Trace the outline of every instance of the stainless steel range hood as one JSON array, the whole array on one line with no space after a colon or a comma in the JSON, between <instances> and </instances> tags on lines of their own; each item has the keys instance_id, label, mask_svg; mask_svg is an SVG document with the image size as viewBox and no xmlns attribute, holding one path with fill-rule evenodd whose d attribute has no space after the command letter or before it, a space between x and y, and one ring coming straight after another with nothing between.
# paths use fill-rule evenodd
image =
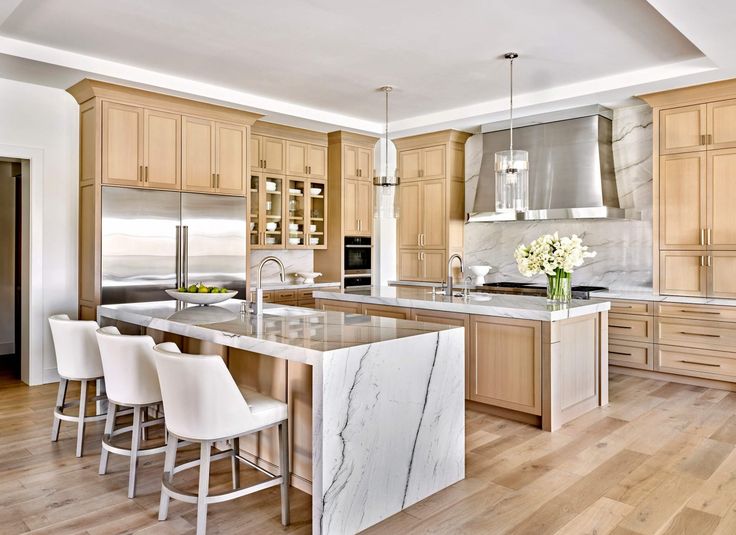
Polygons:
<instances>
[{"instance_id":1,"label":"stainless steel range hood","mask_svg":"<svg viewBox=\"0 0 736 535\"><path fill-rule=\"evenodd\" d=\"M514 147L529 151L529 211L513 213L495 213L495 179L494 156L497 151L508 149L508 129L492 131L491 125L484 127L482 164L474 202L467 222L489 222L496 221L594 218L640 219L640 212L620 208L613 163L610 110L596 106L594 114L587 108L588 115L559 119L543 118L541 123L514 128ZM527 117L527 123L536 119Z\"/></svg>"}]
</instances>

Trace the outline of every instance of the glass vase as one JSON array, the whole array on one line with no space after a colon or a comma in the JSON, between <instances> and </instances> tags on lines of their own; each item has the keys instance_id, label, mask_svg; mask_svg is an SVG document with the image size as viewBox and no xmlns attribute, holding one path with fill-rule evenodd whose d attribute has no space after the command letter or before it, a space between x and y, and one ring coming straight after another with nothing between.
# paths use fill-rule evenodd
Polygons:
<instances>
[{"instance_id":1,"label":"glass vase","mask_svg":"<svg viewBox=\"0 0 736 535\"><path fill-rule=\"evenodd\" d=\"M572 274L560 269L557 269L554 275L547 275L547 299L549 302L560 303L568 303L571 299L572 296L571 285Z\"/></svg>"}]
</instances>

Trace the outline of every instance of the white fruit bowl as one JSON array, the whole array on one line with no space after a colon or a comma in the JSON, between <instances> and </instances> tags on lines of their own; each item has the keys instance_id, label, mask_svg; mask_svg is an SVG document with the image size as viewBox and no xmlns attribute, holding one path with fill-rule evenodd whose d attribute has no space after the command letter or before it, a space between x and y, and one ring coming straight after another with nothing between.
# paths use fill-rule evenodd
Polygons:
<instances>
[{"instance_id":1,"label":"white fruit bowl","mask_svg":"<svg viewBox=\"0 0 736 535\"><path fill-rule=\"evenodd\" d=\"M314 279L322 275L322 273L316 272L299 272L295 274L299 277L303 278L303 284L314 284L315 280Z\"/></svg>"},{"instance_id":2,"label":"white fruit bowl","mask_svg":"<svg viewBox=\"0 0 736 535\"><path fill-rule=\"evenodd\" d=\"M474 283L477 285L483 285L485 282L485 276L491 271L491 266L485 265L474 265L467 268L474 276Z\"/></svg>"},{"instance_id":3,"label":"white fruit bowl","mask_svg":"<svg viewBox=\"0 0 736 535\"><path fill-rule=\"evenodd\" d=\"M180 292L175 289L167 289L166 292L171 298L191 304L202 305L209 305L223 302L236 296L238 291L229 291L225 293L198 293Z\"/></svg>"}]
</instances>

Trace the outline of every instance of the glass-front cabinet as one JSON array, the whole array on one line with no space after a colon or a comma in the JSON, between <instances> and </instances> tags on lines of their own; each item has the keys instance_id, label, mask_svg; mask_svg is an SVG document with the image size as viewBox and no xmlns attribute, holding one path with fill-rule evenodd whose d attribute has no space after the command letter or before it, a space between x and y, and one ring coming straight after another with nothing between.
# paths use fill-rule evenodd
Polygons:
<instances>
[{"instance_id":1,"label":"glass-front cabinet","mask_svg":"<svg viewBox=\"0 0 736 535\"><path fill-rule=\"evenodd\" d=\"M262 173L252 173L250 184L249 242L252 249L326 249L326 239L327 183L323 180L308 179L299 177L287 177Z\"/></svg>"},{"instance_id":2,"label":"glass-front cabinet","mask_svg":"<svg viewBox=\"0 0 736 535\"><path fill-rule=\"evenodd\" d=\"M284 189L285 180L283 176L258 173L251 175L250 184L250 199L249 234L250 246L254 249L284 249L285 224L284 217Z\"/></svg>"}]
</instances>

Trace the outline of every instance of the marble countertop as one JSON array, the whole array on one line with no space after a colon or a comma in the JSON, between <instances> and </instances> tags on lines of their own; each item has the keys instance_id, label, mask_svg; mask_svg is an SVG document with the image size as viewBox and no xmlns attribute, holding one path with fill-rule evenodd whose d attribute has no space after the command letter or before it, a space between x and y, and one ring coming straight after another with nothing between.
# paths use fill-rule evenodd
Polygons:
<instances>
[{"instance_id":1,"label":"marble countertop","mask_svg":"<svg viewBox=\"0 0 736 535\"><path fill-rule=\"evenodd\" d=\"M479 294L470 293L474 298L466 300L461 297L447 297L432 294L427 288L392 286L337 292L313 292L316 299L327 299L383 305L471 314L546 321L557 321L609 310L610 302L598 299L582 300L573 300L567 305L549 304L545 297L487 293Z\"/></svg>"},{"instance_id":2,"label":"marble countertop","mask_svg":"<svg viewBox=\"0 0 736 535\"><path fill-rule=\"evenodd\" d=\"M729 299L701 297L672 296L655 294L650 290L643 290L639 291L635 290L625 291L610 290L603 292L594 292L595 298L608 299L635 300L658 302L678 303L685 304L703 304L727 306L736 306L736 299Z\"/></svg>"},{"instance_id":3,"label":"marble countertop","mask_svg":"<svg viewBox=\"0 0 736 535\"><path fill-rule=\"evenodd\" d=\"M274 290L302 289L321 288L328 288L332 287L337 288L341 287L341 282L317 282L310 284L291 282L271 282L267 283L265 281L262 285L262 289L265 291ZM255 290L257 286L255 284L251 284L251 290Z\"/></svg>"},{"instance_id":4,"label":"marble countertop","mask_svg":"<svg viewBox=\"0 0 736 535\"><path fill-rule=\"evenodd\" d=\"M223 303L204 307L194 306L183 307L176 301L168 301L98 306L98 317L112 319L254 352L310 364L320 362L324 355L332 351L373 344L454 329L443 325L310 309L265 303L263 316L240 313L242 300L231 299ZM296 315L284 316L268 314L275 309L285 309Z\"/></svg>"}]
</instances>

